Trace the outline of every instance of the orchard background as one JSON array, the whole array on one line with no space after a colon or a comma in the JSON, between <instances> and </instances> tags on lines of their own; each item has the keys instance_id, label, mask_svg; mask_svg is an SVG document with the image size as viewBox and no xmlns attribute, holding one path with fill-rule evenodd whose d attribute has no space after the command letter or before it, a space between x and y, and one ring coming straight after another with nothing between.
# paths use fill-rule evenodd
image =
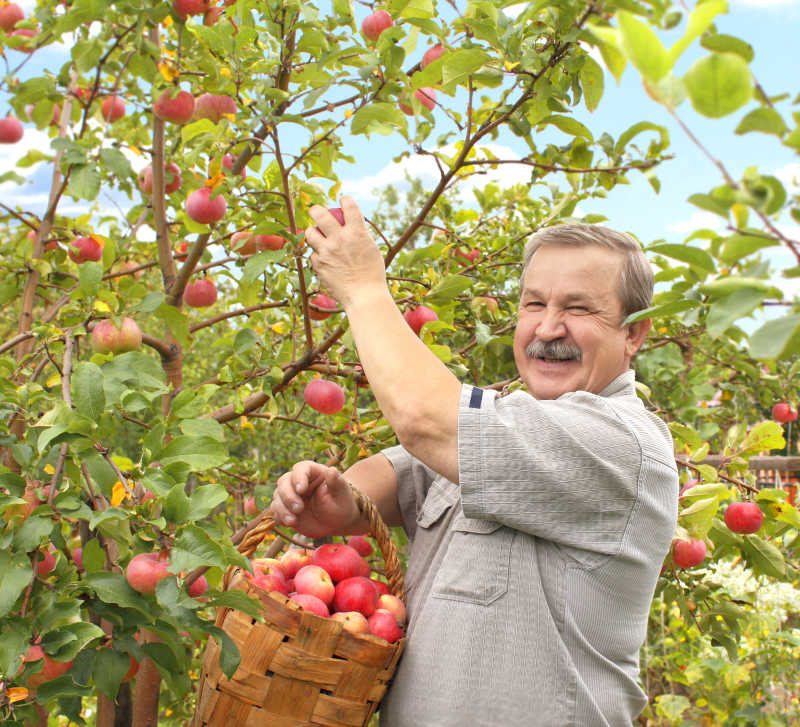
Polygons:
<instances>
[{"instance_id":1,"label":"orchard background","mask_svg":"<svg viewBox=\"0 0 800 727\"><path fill-rule=\"evenodd\" d=\"M675 153L667 128L653 119L673 119L719 176L709 188L682 181L686 199L720 221L677 239L640 239L658 272L653 331L635 362L643 401L670 423L684 484L676 540L702 541L707 554L696 568L665 562L642 655L642 678L650 697L642 725L800 725L800 603L798 573L800 514L784 488L759 488L747 462L759 453L796 453L790 424L772 420L773 404L798 401L800 311L787 286L800 274L800 242L785 232L800 213L795 189L753 164L735 174L691 125L734 122L737 136L761 135L791 163L800 149L797 88L766 88L750 69L758 48L725 31L729 9L723 0L674 4L660 0L535 0L531 2L398 0L377 6L346 1L241 0L213 7L197 0L151 3L138 0L42 0L20 20L10 3L0 3L2 65L0 140L12 144L21 131L47 140L0 174L0 189L24 188L31 169L46 169L51 180L46 204L0 200L0 410L2 548L0 552L0 724L183 725L190 719L204 640L220 639L225 670L233 672L239 653L212 624L215 605L254 610L253 603L218 588L226 566L243 563L234 543L268 503L276 477L298 459L312 457L343 467L394 442L362 376L344 315L321 298L302 237L312 203L336 207L342 169L362 142L435 163L436 181L383 190L368 218L385 258L394 297L404 312L422 306L434 312L419 335L461 379L497 389L518 387L510 346L522 247L531 231L566 220L604 221L604 203L641 174L657 191L659 170ZM624 70L640 78L650 98L624 112L628 129L613 136L590 118ZM150 594L137 592L125 580L126 565L140 552L168 557L172 573ZM755 501L764 520L756 534L734 533L723 520L727 506L738 500ZM345 405L331 404L304 400L305 386L316 377L341 386ZM375 10L387 11L394 23L373 40L361 34L361 22ZM121 343L92 329L127 318L136 322ZM50 661L72 664L66 673L42 672L43 659L22 661L33 645ZM523 155L497 157L495 140L509 136L525 145ZM42 68L35 59L55 46L63 49L62 63ZM209 587L200 601L187 592L203 568ZM186 107L152 113L180 90ZM140 665L134 680L125 680L133 660Z\"/></svg>"}]
</instances>

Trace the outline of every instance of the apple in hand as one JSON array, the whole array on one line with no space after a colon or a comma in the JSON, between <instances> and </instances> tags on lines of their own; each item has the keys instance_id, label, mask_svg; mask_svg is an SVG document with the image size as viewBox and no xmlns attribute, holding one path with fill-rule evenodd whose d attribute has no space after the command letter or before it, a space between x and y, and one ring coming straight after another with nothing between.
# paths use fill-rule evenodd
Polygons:
<instances>
[{"instance_id":1,"label":"apple in hand","mask_svg":"<svg viewBox=\"0 0 800 727\"><path fill-rule=\"evenodd\" d=\"M403 631L397 623L392 614L384 609L377 609L368 619L368 623L370 631L373 635L380 637L391 643L398 641L403 635Z\"/></svg>"},{"instance_id":2,"label":"apple in hand","mask_svg":"<svg viewBox=\"0 0 800 727\"><path fill-rule=\"evenodd\" d=\"M693 539L689 541L683 540L677 540L673 541L673 561L676 567L683 569L693 567L702 563L705 559L707 550L705 541Z\"/></svg>"},{"instance_id":3,"label":"apple in hand","mask_svg":"<svg viewBox=\"0 0 800 727\"><path fill-rule=\"evenodd\" d=\"M438 320L438 315L431 309L425 306L418 306L407 311L402 315L413 331L419 336L423 325L428 322Z\"/></svg>"},{"instance_id":4,"label":"apple in hand","mask_svg":"<svg viewBox=\"0 0 800 727\"><path fill-rule=\"evenodd\" d=\"M0 120L0 143L9 144L16 143L22 139L24 134L24 129L20 121L16 118L10 115Z\"/></svg>"},{"instance_id":5,"label":"apple in hand","mask_svg":"<svg viewBox=\"0 0 800 727\"><path fill-rule=\"evenodd\" d=\"M123 100L119 96L113 95L105 98L101 105L101 114L104 119L111 123L115 122L124 116L126 108Z\"/></svg>"},{"instance_id":6,"label":"apple in hand","mask_svg":"<svg viewBox=\"0 0 800 727\"><path fill-rule=\"evenodd\" d=\"M370 579L360 576L354 576L340 581L336 584L333 602L335 611L358 611L367 617L371 616L377 607L379 596L377 589Z\"/></svg>"},{"instance_id":7,"label":"apple in hand","mask_svg":"<svg viewBox=\"0 0 800 727\"><path fill-rule=\"evenodd\" d=\"M334 311L338 308L338 304L336 300L324 293L320 293L309 299L309 317L313 320L324 320L330 317ZM315 306L325 310L318 310L311 306Z\"/></svg>"},{"instance_id":8,"label":"apple in hand","mask_svg":"<svg viewBox=\"0 0 800 727\"><path fill-rule=\"evenodd\" d=\"M303 609L322 617L326 618L330 616L330 612L327 605L317 597L311 594L298 592L289 596L290 600L300 605Z\"/></svg>"},{"instance_id":9,"label":"apple in hand","mask_svg":"<svg viewBox=\"0 0 800 727\"><path fill-rule=\"evenodd\" d=\"M334 583L358 575L362 558L354 548L344 544L326 543L316 548L312 555L312 563L326 570Z\"/></svg>"},{"instance_id":10,"label":"apple in hand","mask_svg":"<svg viewBox=\"0 0 800 727\"><path fill-rule=\"evenodd\" d=\"M24 19L24 13L21 7L17 4L13 2L0 2L0 29L6 32L12 31L17 23Z\"/></svg>"},{"instance_id":11,"label":"apple in hand","mask_svg":"<svg viewBox=\"0 0 800 727\"><path fill-rule=\"evenodd\" d=\"M99 322L92 328L91 337L91 345L93 350L98 353L105 354L111 352L117 354L137 350L141 347L142 339L142 333L140 328L134 320L128 317L123 317L119 329L113 320L105 319Z\"/></svg>"},{"instance_id":12,"label":"apple in hand","mask_svg":"<svg viewBox=\"0 0 800 727\"><path fill-rule=\"evenodd\" d=\"M200 278L188 283L184 291L183 301L188 307L198 308L211 306L217 300L217 289L213 281L208 278Z\"/></svg>"},{"instance_id":13,"label":"apple in hand","mask_svg":"<svg viewBox=\"0 0 800 727\"><path fill-rule=\"evenodd\" d=\"M92 236L74 239L68 246L68 256L76 263L81 264L87 261L99 261L102 257L102 245L101 241Z\"/></svg>"},{"instance_id":14,"label":"apple in hand","mask_svg":"<svg viewBox=\"0 0 800 727\"><path fill-rule=\"evenodd\" d=\"M133 589L141 593L153 594L158 583L169 574L168 570L169 564L167 560L163 559L156 553L140 553L132 557L125 571L125 576L128 583Z\"/></svg>"},{"instance_id":15,"label":"apple in hand","mask_svg":"<svg viewBox=\"0 0 800 727\"><path fill-rule=\"evenodd\" d=\"M305 566L298 571L294 577L294 582L297 593L312 595L319 599L327 605L333 601L335 592L335 588L328 572L322 567L313 564Z\"/></svg>"},{"instance_id":16,"label":"apple in hand","mask_svg":"<svg viewBox=\"0 0 800 727\"><path fill-rule=\"evenodd\" d=\"M343 629L355 634L364 634L369 632L369 625L366 617L361 613L357 611L351 611L349 612L336 612L331 615L331 619L342 623Z\"/></svg>"},{"instance_id":17,"label":"apple in hand","mask_svg":"<svg viewBox=\"0 0 800 727\"><path fill-rule=\"evenodd\" d=\"M364 36L371 41L375 42L383 31L390 27L394 26L394 21L391 15L386 10L378 10L367 16L362 22L361 29Z\"/></svg>"},{"instance_id":18,"label":"apple in hand","mask_svg":"<svg viewBox=\"0 0 800 727\"><path fill-rule=\"evenodd\" d=\"M203 187L190 193L187 198L186 203L186 211L189 218L196 222L204 224L210 224L220 221L225 215L227 208L227 204L225 199L221 194L211 197L214 190L208 187Z\"/></svg>"},{"instance_id":19,"label":"apple in hand","mask_svg":"<svg viewBox=\"0 0 800 727\"><path fill-rule=\"evenodd\" d=\"M764 517L763 513L757 504L753 502L740 502L732 502L726 509L724 515L725 522L729 529L733 532L741 534L752 534L758 531L763 524Z\"/></svg>"},{"instance_id":20,"label":"apple in hand","mask_svg":"<svg viewBox=\"0 0 800 727\"><path fill-rule=\"evenodd\" d=\"M345 402L345 397L344 390L337 384L331 381L319 378L315 378L306 385L304 391L304 400L310 407L322 413L331 415L336 413L341 410Z\"/></svg>"},{"instance_id":21,"label":"apple in hand","mask_svg":"<svg viewBox=\"0 0 800 727\"><path fill-rule=\"evenodd\" d=\"M195 100L190 92L183 90L170 89L166 89L156 100L153 106L153 112L155 116L165 121L178 124L184 124L191 120L195 110Z\"/></svg>"}]
</instances>

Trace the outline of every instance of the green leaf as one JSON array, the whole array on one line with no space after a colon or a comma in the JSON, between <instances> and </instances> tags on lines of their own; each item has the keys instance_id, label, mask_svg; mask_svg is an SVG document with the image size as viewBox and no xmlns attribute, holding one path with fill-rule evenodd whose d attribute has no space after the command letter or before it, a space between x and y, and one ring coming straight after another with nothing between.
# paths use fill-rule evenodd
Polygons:
<instances>
[{"instance_id":1,"label":"green leaf","mask_svg":"<svg viewBox=\"0 0 800 727\"><path fill-rule=\"evenodd\" d=\"M587 108L590 112L595 110L598 106L603 94L604 88L604 72L598 63L592 58L587 56L583 65L580 71L579 77L584 96L585 103Z\"/></svg>"},{"instance_id":2,"label":"green leaf","mask_svg":"<svg viewBox=\"0 0 800 727\"><path fill-rule=\"evenodd\" d=\"M103 276L103 269L99 262L92 261L88 261L80 264L79 277L79 285L82 291L88 296L96 296L98 288Z\"/></svg>"},{"instance_id":3,"label":"green leaf","mask_svg":"<svg viewBox=\"0 0 800 727\"><path fill-rule=\"evenodd\" d=\"M750 352L753 357L760 360L767 360L782 359L800 351L800 314L790 314L776 319L770 320L750 335L749 344Z\"/></svg>"},{"instance_id":4,"label":"green leaf","mask_svg":"<svg viewBox=\"0 0 800 727\"><path fill-rule=\"evenodd\" d=\"M103 373L100 367L93 363L81 360L75 367L72 378L73 400L78 412L90 419L98 421L105 408L105 396L103 386Z\"/></svg>"},{"instance_id":5,"label":"green leaf","mask_svg":"<svg viewBox=\"0 0 800 727\"><path fill-rule=\"evenodd\" d=\"M184 144L194 138L204 134L214 134L216 131L216 125L210 120L204 118L185 125L181 128L181 136Z\"/></svg>"},{"instance_id":6,"label":"green leaf","mask_svg":"<svg viewBox=\"0 0 800 727\"><path fill-rule=\"evenodd\" d=\"M250 350L258 344L260 340L260 338L253 329L245 327L237 331L233 345L233 350L240 355Z\"/></svg>"},{"instance_id":7,"label":"green leaf","mask_svg":"<svg viewBox=\"0 0 800 727\"><path fill-rule=\"evenodd\" d=\"M99 598L104 602L136 610L149 617L148 605L146 600L128 584L124 576L120 573L104 571L86 574L86 579Z\"/></svg>"},{"instance_id":8,"label":"green leaf","mask_svg":"<svg viewBox=\"0 0 800 727\"><path fill-rule=\"evenodd\" d=\"M99 193L101 181L101 176L95 164L76 164L72 166L67 188L67 194L75 200L86 200L93 201Z\"/></svg>"},{"instance_id":9,"label":"green leaf","mask_svg":"<svg viewBox=\"0 0 800 727\"><path fill-rule=\"evenodd\" d=\"M100 155L104 163L113 174L120 179L126 179L133 175L133 171L130 163L125 155L118 149L109 149L105 148L100 150Z\"/></svg>"},{"instance_id":10,"label":"green leaf","mask_svg":"<svg viewBox=\"0 0 800 727\"><path fill-rule=\"evenodd\" d=\"M97 651L92 674L95 683L99 691L111 700L115 699L123 678L131 666L130 655L116 651L112 648L102 648Z\"/></svg>"},{"instance_id":11,"label":"green leaf","mask_svg":"<svg viewBox=\"0 0 800 727\"><path fill-rule=\"evenodd\" d=\"M469 289L472 285L473 281L465 276L459 275L453 275L443 279L426 294L426 300L435 303L450 303L457 296Z\"/></svg>"},{"instance_id":12,"label":"green leaf","mask_svg":"<svg viewBox=\"0 0 800 727\"><path fill-rule=\"evenodd\" d=\"M758 236L752 235L735 234L723 239L723 245L718 255L719 259L729 265L739 262L745 257L763 248L775 246L779 244L778 240L765 235Z\"/></svg>"},{"instance_id":13,"label":"green leaf","mask_svg":"<svg viewBox=\"0 0 800 727\"><path fill-rule=\"evenodd\" d=\"M169 522L176 523L182 523L186 521L190 506L190 501L185 491L185 487L183 483L179 483L172 487L164 501L164 516Z\"/></svg>"},{"instance_id":14,"label":"green leaf","mask_svg":"<svg viewBox=\"0 0 800 727\"><path fill-rule=\"evenodd\" d=\"M697 267L707 272L712 273L716 272L716 266L712 257L705 250L687 245L665 243L653 245L647 248L647 251L673 258Z\"/></svg>"},{"instance_id":15,"label":"green leaf","mask_svg":"<svg viewBox=\"0 0 800 727\"><path fill-rule=\"evenodd\" d=\"M754 426L747 435L740 448L740 453L743 457L749 455L753 456L768 450L783 448L786 444L783 434L783 429L781 425L774 421L762 421Z\"/></svg>"},{"instance_id":16,"label":"green leaf","mask_svg":"<svg viewBox=\"0 0 800 727\"><path fill-rule=\"evenodd\" d=\"M697 5L692 11L689 16L686 30L682 38L675 43L669 50L669 58L672 66L679 57L689 46L694 40L707 30L717 15L728 11L728 5L726 0L708 0L705 2Z\"/></svg>"},{"instance_id":17,"label":"green leaf","mask_svg":"<svg viewBox=\"0 0 800 727\"><path fill-rule=\"evenodd\" d=\"M705 535L709 531L714 517L718 511L719 501L717 497L709 497L696 500L692 504L680 511L680 522L690 533L695 538L699 538Z\"/></svg>"},{"instance_id":18,"label":"green leaf","mask_svg":"<svg viewBox=\"0 0 800 727\"><path fill-rule=\"evenodd\" d=\"M722 277L717 279L703 284L699 287L699 291L704 294L711 296L725 296L742 289L750 289L762 292L765 296L770 295L778 297L782 296L781 291L765 281L760 279L734 275Z\"/></svg>"},{"instance_id":19,"label":"green leaf","mask_svg":"<svg viewBox=\"0 0 800 727\"><path fill-rule=\"evenodd\" d=\"M748 113L739 123L734 132L740 135L751 132L759 132L776 135L780 137L788 132L788 127L779 112L772 108L768 107L760 107Z\"/></svg>"},{"instance_id":20,"label":"green leaf","mask_svg":"<svg viewBox=\"0 0 800 727\"><path fill-rule=\"evenodd\" d=\"M650 318L655 319L674 315L674 314L699 307L702 304L698 301L690 299L684 299L653 306L630 315L624 320L623 325Z\"/></svg>"},{"instance_id":21,"label":"green leaf","mask_svg":"<svg viewBox=\"0 0 800 727\"><path fill-rule=\"evenodd\" d=\"M656 149L665 149L669 144L669 134L667 129L663 126L647 122L638 122L630 127L624 132L620 136L615 146L615 154L621 154L624 150L628 143L639 134L645 131L657 131L659 134L659 143Z\"/></svg>"},{"instance_id":22,"label":"green leaf","mask_svg":"<svg viewBox=\"0 0 800 727\"><path fill-rule=\"evenodd\" d=\"M11 553L6 550L0 550L0 618L5 617L13 608L16 602L33 578L33 571L30 558L22 553Z\"/></svg>"},{"instance_id":23,"label":"green leaf","mask_svg":"<svg viewBox=\"0 0 800 727\"><path fill-rule=\"evenodd\" d=\"M384 135L392 134L396 129L405 129L408 124L401 110L395 105L387 103L372 103L361 107L353 116L351 120L351 133L355 135L362 134L368 136L373 133Z\"/></svg>"},{"instance_id":24,"label":"green leaf","mask_svg":"<svg viewBox=\"0 0 800 727\"><path fill-rule=\"evenodd\" d=\"M184 346L189 346L190 342L189 337L189 320L186 314L185 314L174 306L163 303L153 313L164 322L177 340Z\"/></svg>"},{"instance_id":25,"label":"green leaf","mask_svg":"<svg viewBox=\"0 0 800 727\"><path fill-rule=\"evenodd\" d=\"M707 34L701 38L701 45L708 50L718 52L735 53L742 57L746 62L750 63L754 57L754 50L750 44L736 37L724 34L718 33L716 34Z\"/></svg>"},{"instance_id":26,"label":"green leaf","mask_svg":"<svg viewBox=\"0 0 800 727\"><path fill-rule=\"evenodd\" d=\"M622 49L630 61L648 81L657 81L664 77L671 70L672 62L666 50L653 29L635 18L632 14L626 11L619 11L617 15L619 26Z\"/></svg>"},{"instance_id":27,"label":"green leaf","mask_svg":"<svg viewBox=\"0 0 800 727\"><path fill-rule=\"evenodd\" d=\"M699 113L710 118L721 118L737 110L752 98L753 88L749 66L740 56L729 54L714 53L696 61L685 75L684 80L692 106Z\"/></svg>"},{"instance_id":28,"label":"green leaf","mask_svg":"<svg viewBox=\"0 0 800 727\"><path fill-rule=\"evenodd\" d=\"M235 643L224 630L215 626L208 627L208 632L215 640L220 648L219 657L219 663L221 670L230 680L241 662L241 655Z\"/></svg>"},{"instance_id":29,"label":"green leaf","mask_svg":"<svg viewBox=\"0 0 800 727\"><path fill-rule=\"evenodd\" d=\"M29 640L30 636L20 623L16 623L11 619L6 619L0 632L0 671L4 674L16 674L22 664L21 656L25 654L30 644Z\"/></svg>"},{"instance_id":30,"label":"green leaf","mask_svg":"<svg viewBox=\"0 0 800 727\"><path fill-rule=\"evenodd\" d=\"M726 203L710 195L697 193L690 196L687 201L703 210L709 211L722 217L727 220L731 203Z\"/></svg>"},{"instance_id":31,"label":"green leaf","mask_svg":"<svg viewBox=\"0 0 800 727\"><path fill-rule=\"evenodd\" d=\"M691 705L688 698L682 695L662 694L655 697L656 711L658 715L666 718L673 724L677 724L682 715Z\"/></svg>"},{"instance_id":32,"label":"green leaf","mask_svg":"<svg viewBox=\"0 0 800 727\"><path fill-rule=\"evenodd\" d=\"M162 292L158 291L152 291L147 293L144 298L131 308L131 312L153 313L166 299L166 295Z\"/></svg>"},{"instance_id":33,"label":"green leaf","mask_svg":"<svg viewBox=\"0 0 800 727\"><path fill-rule=\"evenodd\" d=\"M197 487L192 494L189 500L189 508L187 518L189 521L194 522L201 520L211 513L216 507L227 500L228 494L224 486L217 484L210 484L203 486Z\"/></svg>"},{"instance_id":34,"label":"green leaf","mask_svg":"<svg viewBox=\"0 0 800 727\"><path fill-rule=\"evenodd\" d=\"M683 444L689 444L691 448L696 448L702 446L704 439L691 427L675 422L670 422L668 425L671 432L676 440L676 450L681 449Z\"/></svg>"},{"instance_id":35,"label":"green leaf","mask_svg":"<svg viewBox=\"0 0 800 727\"><path fill-rule=\"evenodd\" d=\"M85 648L92 642L105 636L104 631L98 626L90 622L82 621L83 622L68 623L50 631L42 638L42 645L45 651L56 659L62 661L72 661L81 650Z\"/></svg>"},{"instance_id":36,"label":"green leaf","mask_svg":"<svg viewBox=\"0 0 800 727\"><path fill-rule=\"evenodd\" d=\"M214 566L224 570L228 565L225 552L221 544L211 537L203 528L193 525L187 525L176 540L170 556L171 569L177 572L190 571L203 566Z\"/></svg>"},{"instance_id":37,"label":"green leaf","mask_svg":"<svg viewBox=\"0 0 800 727\"><path fill-rule=\"evenodd\" d=\"M573 136L579 136L585 138L590 141L593 141L593 137L588 128L574 118L569 116L551 115L538 122L537 127L541 128L546 125L553 125L566 134Z\"/></svg>"},{"instance_id":38,"label":"green leaf","mask_svg":"<svg viewBox=\"0 0 800 727\"><path fill-rule=\"evenodd\" d=\"M164 466L177 462L185 463L195 471L201 471L220 466L227 461L228 453L224 444L209 437L180 436L173 439L157 457Z\"/></svg>"},{"instance_id":39,"label":"green leaf","mask_svg":"<svg viewBox=\"0 0 800 727\"><path fill-rule=\"evenodd\" d=\"M776 578L784 578L786 570L785 562L781 551L770 543L754 535L744 535L741 550L747 564L758 574L762 574Z\"/></svg>"},{"instance_id":40,"label":"green leaf","mask_svg":"<svg viewBox=\"0 0 800 727\"><path fill-rule=\"evenodd\" d=\"M713 302L710 307L706 322L709 335L715 338L719 337L738 320L750 314L754 309L758 307L766 295L761 291L745 288Z\"/></svg>"},{"instance_id":41,"label":"green leaf","mask_svg":"<svg viewBox=\"0 0 800 727\"><path fill-rule=\"evenodd\" d=\"M186 435L196 437L210 437L221 442L225 442L225 428L213 418L201 418L199 419L184 419L179 424L181 432Z\"/></svg>"},{"instance_id":42,"label":"green leaf","mask_svg":"<svg viewBox=\"0 0 800 727\"><path fill-rule=\"evenodd\" d=\"M442 72L442 85L448 87L466 85L470 76L476 72L489 62L491 58L487 53L479 49L472 48L458 50L448 53L443 61Z\"/></svg>"}]
</instances>

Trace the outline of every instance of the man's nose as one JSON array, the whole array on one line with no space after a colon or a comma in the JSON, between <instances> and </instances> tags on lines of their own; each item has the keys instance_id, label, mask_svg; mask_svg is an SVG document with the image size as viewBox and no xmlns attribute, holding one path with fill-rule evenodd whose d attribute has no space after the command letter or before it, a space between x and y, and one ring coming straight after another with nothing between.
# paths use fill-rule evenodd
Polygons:
<instances>
[{"instance_id":1,"label":"man's nose","mask_svg":"<svg viewBox=\"0 0 800 727\"><path fill-rule=\"evenodd\" d=\"M562 312L551 306L547 306L541 313L541 318L536 328L535 334L537 338L548 341L563 338L566 334Z\"/></svg>"}]
</instances>

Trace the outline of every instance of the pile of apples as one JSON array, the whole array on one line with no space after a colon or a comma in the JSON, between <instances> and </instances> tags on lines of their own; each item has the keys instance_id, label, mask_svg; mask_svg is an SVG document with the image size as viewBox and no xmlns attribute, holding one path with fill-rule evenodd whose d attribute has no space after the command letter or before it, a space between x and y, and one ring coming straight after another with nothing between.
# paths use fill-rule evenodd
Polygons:
<instances>
[{"instance_id":1,"label":"pile of apples","mask_svg":"<svg viewBox=\"0 0 800 727\"><path fill-rule=\"evenodd\" d=\"M371 577L371 568L366 558L374 550L366 536L351 536L346 543L325 543L314 549L292 548L277 558L252 558L253 574L244 573L253 585L265 591L283 594L303 609L320 616L341 622L344 629L356 634L372 634L393 644L402 637L406 619L406 610L402 600L391 593L386 583Z\"/></svg>"}]
</instances>

